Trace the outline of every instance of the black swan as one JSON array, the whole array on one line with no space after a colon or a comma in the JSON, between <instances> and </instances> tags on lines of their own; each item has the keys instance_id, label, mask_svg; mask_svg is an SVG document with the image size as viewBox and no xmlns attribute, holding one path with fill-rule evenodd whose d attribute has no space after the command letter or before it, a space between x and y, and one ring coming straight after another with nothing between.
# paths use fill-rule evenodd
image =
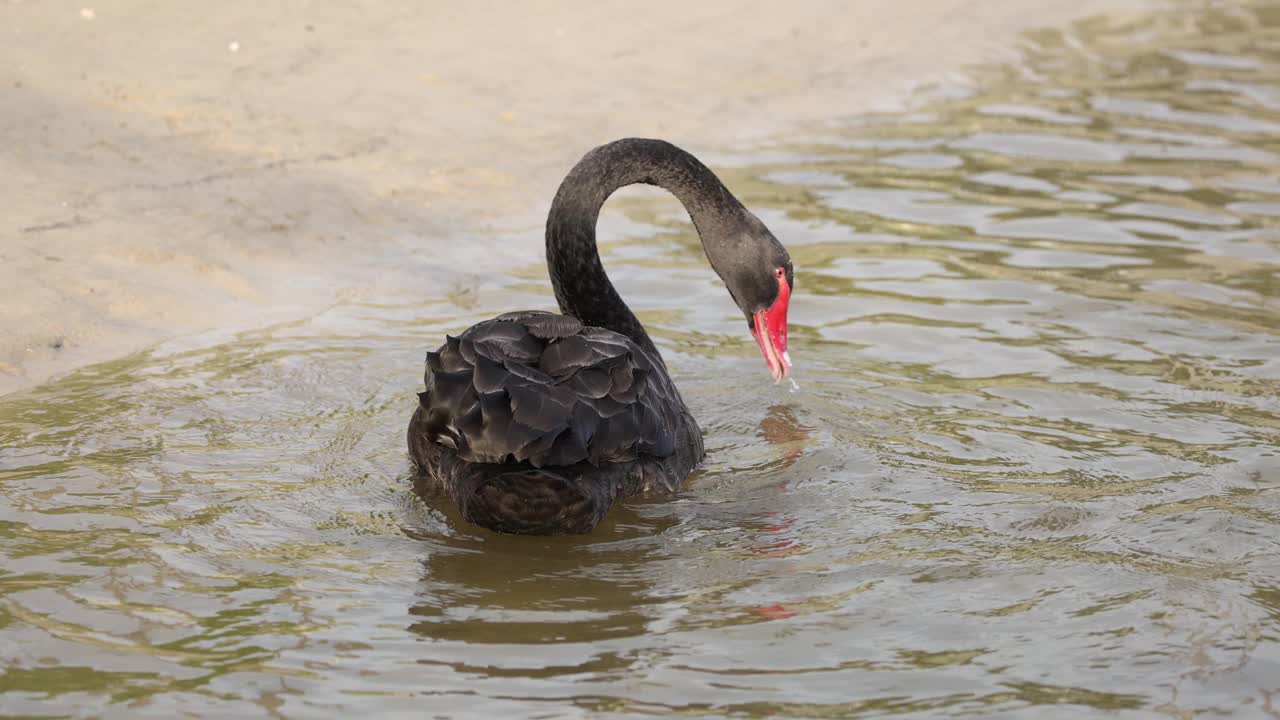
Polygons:
<instances>
[{"instance_id":1,"label":"black swan","mask_svg":"<svg viewBox=\"0 0 1280 720\"><path fill-rule=\"evenodd\" d=\"M680 396L655 345L608 279L596 248L595 225L604 201L617 189L637 182L659 186L675 195L688 212L700 236L706 256L746 318L775 382L790 376L786 320L794 273L788 253L773 235L696 157L665 141L633 138L615 141L589 151L565 177L552 203L546 226L546 252L552 286L562 315L536 311L513 312L476 324L426 356L425 390L408 429L408 447L422 484L447 492L467 521L503 533L558 534L590 532L618 498L652 491L675 493L704 455L701 431Z\"/></svg>"}]
</instances>

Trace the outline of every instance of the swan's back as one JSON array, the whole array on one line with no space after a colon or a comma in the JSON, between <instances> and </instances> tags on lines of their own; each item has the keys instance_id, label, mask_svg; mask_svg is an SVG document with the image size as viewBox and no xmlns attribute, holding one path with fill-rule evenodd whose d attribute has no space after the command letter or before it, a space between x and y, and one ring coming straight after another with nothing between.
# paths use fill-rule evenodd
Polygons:
<instances>
[{"instance_id":1,"label":"swan's back","mask_svg":"<svg viewBox=\"0 0 1280 720\"><path fill-rule=\"evenodd\" d=\"M590 531L618 497L654 490L675 491L703 454L701 435L659 358L625 336L602 328L586 327L575 318L541 312L510 313L474 326L427 356L426 387L409 429L410 453L421 471L451 495L467 520L503 532L547 534Z\"/></svg>"}]
</instances>

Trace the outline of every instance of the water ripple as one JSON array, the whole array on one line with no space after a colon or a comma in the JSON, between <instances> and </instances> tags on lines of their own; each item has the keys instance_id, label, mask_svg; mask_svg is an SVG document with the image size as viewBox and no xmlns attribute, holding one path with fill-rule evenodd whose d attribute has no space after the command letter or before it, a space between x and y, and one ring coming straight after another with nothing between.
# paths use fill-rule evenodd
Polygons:
<instances>
[{"instance_id":1,"label":"water ripple","mask_svg":"<svg viewBox=\"0 0 1280 720\"><path fill-rule=\"evenodd\" d=\"M651 196L619 198L603 228L605 260L661 344L707 434L710 459L679 499L628 502L588 538L497 537L462 523L447 503L423 502L412 489L402 443L425 347L471 323L508 309L550 305L543 269L529 266L496 276L459 274L450 288L383 288L303 321L236 336L188 339L92 368L0 403L0 693L6 714L90 716L436 714L581 717L668 714L722 717L998 716L1147 717L1276 713L1280 655L1280 76L1280 6L1272 2L1169 12L1032 35L1018 66L989 68L971 90L943 93L913 114L867 117L713 158L727 180L792 249L797 268L792 341L802 392L768 385L743 321L711 273L679 207Z\"/></svg>"}]
</instances>

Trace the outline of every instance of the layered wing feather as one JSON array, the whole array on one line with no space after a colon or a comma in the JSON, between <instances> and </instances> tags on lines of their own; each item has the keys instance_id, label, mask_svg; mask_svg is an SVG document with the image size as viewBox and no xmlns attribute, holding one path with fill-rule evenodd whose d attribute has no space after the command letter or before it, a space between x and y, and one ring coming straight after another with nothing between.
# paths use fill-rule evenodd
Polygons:
<instances>
[{"instance_id":1,"label":"layered wing feather","mask_svg":"<svg viewBox=\"0 0 1280 720\"><path fill-rule=\"evenodd\" d=\"M565 466L586 462L596 465L634 460L643 455L664 459L675 451L680 430L677 426L688 415L660 360L617 332L585 326L575 318L543 312L510 313L473 326L456 338L448 337L442 348L427 354L426 391L419 394L427 440L452 449L460 460L472 463L526 462L536 467Z\"/></svg>"}]
</instances>

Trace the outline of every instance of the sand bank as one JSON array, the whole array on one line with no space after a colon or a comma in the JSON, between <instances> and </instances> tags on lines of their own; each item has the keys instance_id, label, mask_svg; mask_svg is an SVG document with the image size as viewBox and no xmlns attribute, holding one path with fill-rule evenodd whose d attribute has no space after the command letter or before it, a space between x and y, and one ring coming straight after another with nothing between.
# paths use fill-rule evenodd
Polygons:
<instances>
[{"instance_id":1,"label":"sand bank","mask_svg":"<svg viewBox=\"0 0 1280 720\"><path fill-rule=\"evenodd\" d=\"M523 258L539 253L538 219L560 176L586 148L623 135L664 136L695 150L724 146L748 137L897 105L919 84L957 78L969 64L1015 56L1018 32L1103 12L1131 11L1149 5L1145 0L900 0L890 3L825 0L785 3L766 1L539 3L517 16L499 2L264 3L10 2L0 6L0 172L0 214L0 393L10 392L81 365L125 354L161 340L214 327L249 328L316 310L343 294L416 277L439 283L459 261L472 269L504 263L491 249L465 243L469 229L498 225L529 230Z\"/></svg>"}]
</instances>

